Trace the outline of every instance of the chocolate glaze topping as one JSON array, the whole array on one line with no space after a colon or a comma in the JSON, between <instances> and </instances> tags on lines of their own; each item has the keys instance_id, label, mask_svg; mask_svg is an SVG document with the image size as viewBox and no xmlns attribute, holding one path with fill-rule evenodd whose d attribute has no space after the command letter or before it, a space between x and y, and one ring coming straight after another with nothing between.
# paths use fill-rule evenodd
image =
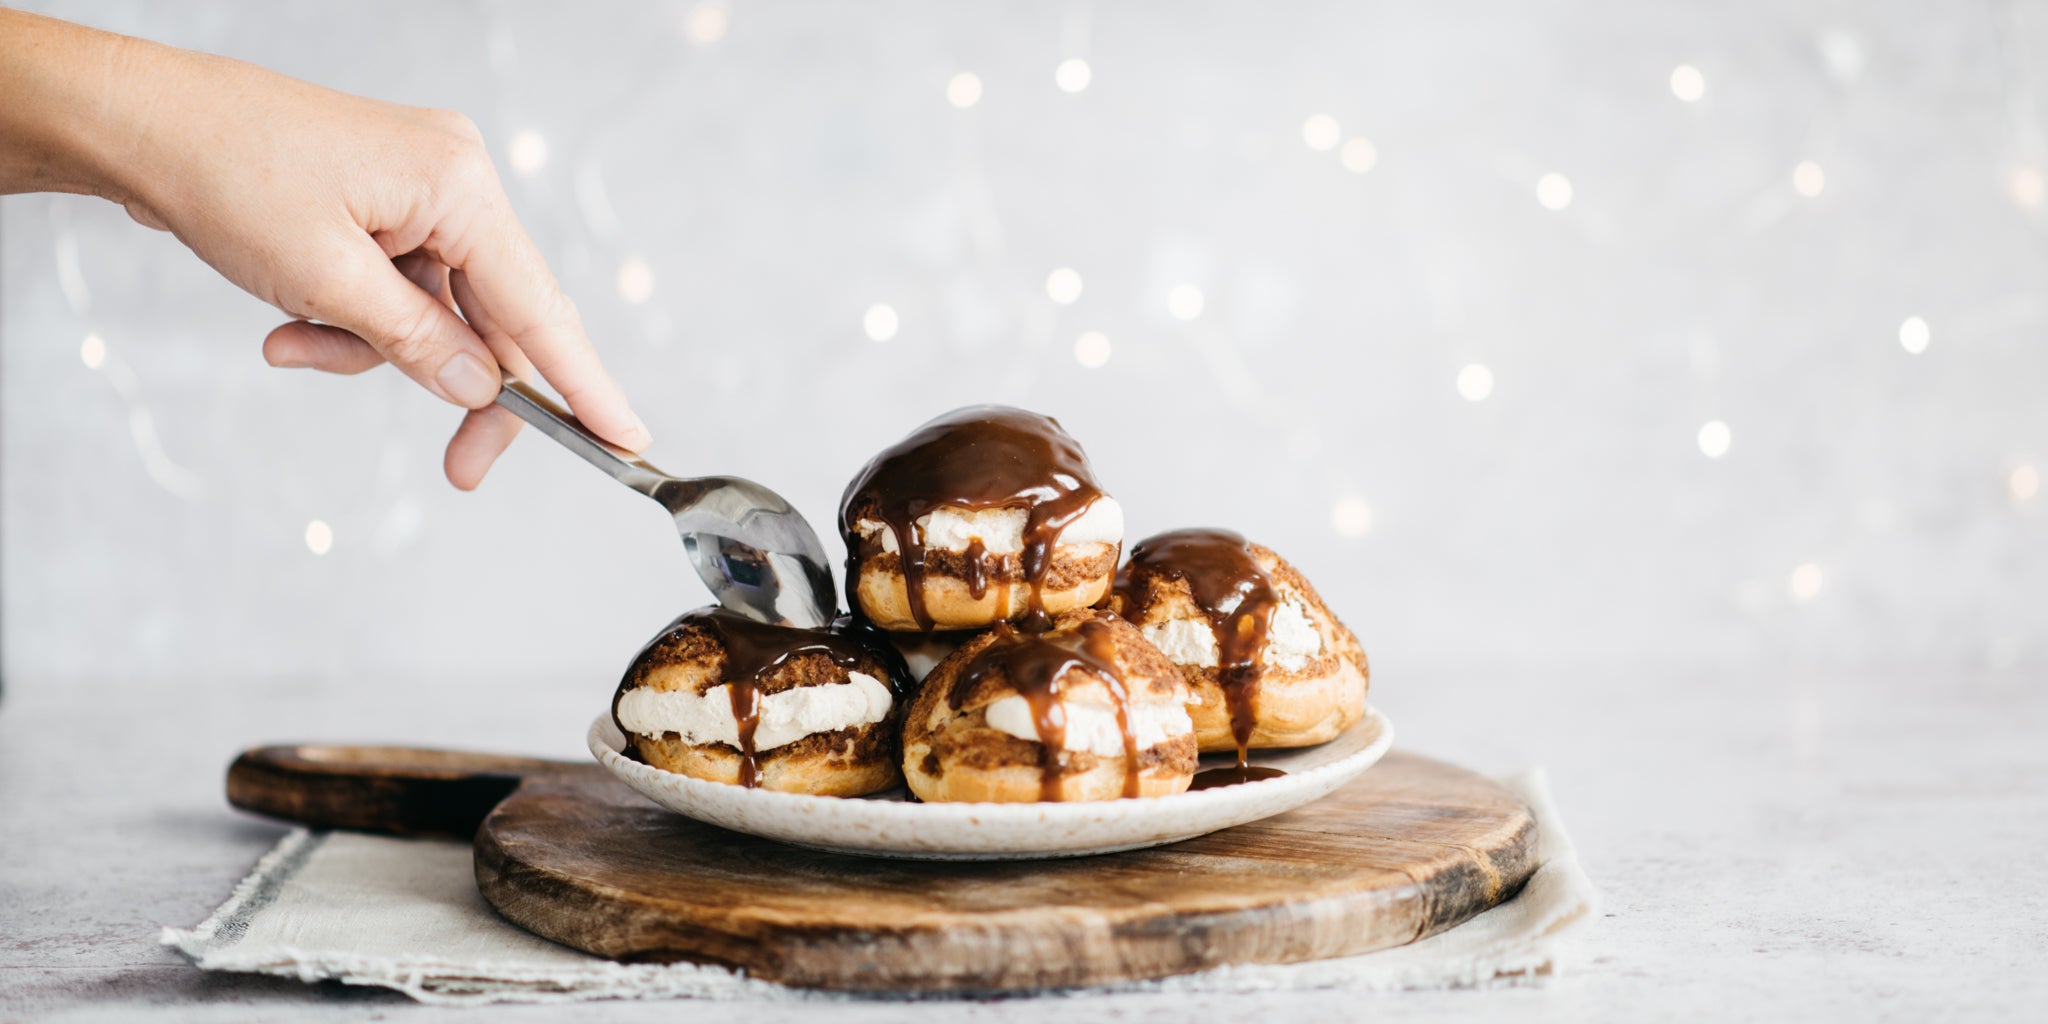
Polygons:
<instances>
[{"instance_id":1,"label":"chocolate glaze topping","mask_svg":"<svg viewBox=\"0 0 2048 1024\"><path fill-rule=\"evenodd\" d=\"M1185 529L1158 534L1137 544L1116 579L1115 592L1126 615L1139 616L1140 585L1147 575L1184 580L1196 604L1208 622L1218 648L1219 683L1228 705L1238 752L1237 778L1199 783L1197 788L1251 779L1250 772L1278 772L1273 769L1251 769L1248 763L1249 740L1257 725L1253 703L1261 678L1263 653L1278 600L1272 582L1260 566L1246 539L1235 532L1217 529Z\"/></svg>"},{"instance_id":2,"label":"chocolate glaze topping","mask_svg":"<svg viewBox=\"0 0 2048 1024\"><path fill-rule=\"evenodd\" d=\"M995 641L962 667L949 693L949 703L957 711L982 681L999 670L1013 690L1028 702L1040 745L1041 801L1059 801L1059 781L1065 755L1066 719L1061 697L1064 679L1071 670L1087 671L1103 680L1112 695L1125 753L1125 798L1139 796L1139 768L1137 744L1130 720L1129 693L1122 676L1109 623L1091 617L1072 627L1033 632L1018 629L1008 623L997 624Z\"/></svg>"},{"instance_id":3,"label":"chocolate glaze topping","mask_svg":"<svg viewBox=\"0 0 2048 1024\"><path fill-rule=\"evenodd\" d=\"M962 408L933 419L871 460L849 486L841 502L841 534L848 547L847 588L850 602L856 605L862 543L857 524L864 518L884 523L896 540L913 618L924 631L934 628L922 598L927 554L917 519L941 507L975 512L994 508L1020 508L1028 510L1021 562L1029 590L1029 620L1044 625L1041 592L1061 532L1103 494L1081 447L1052 418L1018 409L993 405ZM997 581L997 561L976 542L967 551L966 585L978 600L993 582L1007 595L1008 587Z\"/></svg>"},{"instance_id":4,"label":"chocolate glaze topping","mask_svg":"<svg viewBox=\"0 0 2048 1024\"><path fill-rule=\"evenodd\" d=\"M635 667L648 652L677 631L694 626L715 638L726 657L720 681L728 687L742 757L740 783L750 789L759 786L759 767L754 737L758 727L763 682L790 659L812 654L824 655L837 667L850 671L880 666L888 677L883 680L901 702L910 686L906 668L878 630L847 615L822 630L763 623L715 604L682 614L636 656ZM634 672L630 669L613 700L613 717L623 735L627 730L617 720L618 700L634 686Z\"/></svg>"}]
</instances>

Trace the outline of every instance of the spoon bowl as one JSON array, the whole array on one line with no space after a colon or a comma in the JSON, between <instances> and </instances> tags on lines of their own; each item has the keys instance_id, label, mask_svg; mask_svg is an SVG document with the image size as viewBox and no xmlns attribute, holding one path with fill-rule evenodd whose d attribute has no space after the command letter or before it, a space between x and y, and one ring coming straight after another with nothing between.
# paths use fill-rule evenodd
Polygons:
<instances>
[{"instance_id":1,"label":"spoon bowl","mask_svg":"<svg viewBox=\"0 0 2048 1024\"><path fill-rule=\"evenodd\" d=\"M694 568L719 604L764 622L811 628L824 627L837 615L837 600L827 559L815 530L781 495L755 482L732 476L674 477L601 440L564 408L526 383L506 377L496 402L631 489L654 499L671 514Z\"/></svg>"}]
</instances>

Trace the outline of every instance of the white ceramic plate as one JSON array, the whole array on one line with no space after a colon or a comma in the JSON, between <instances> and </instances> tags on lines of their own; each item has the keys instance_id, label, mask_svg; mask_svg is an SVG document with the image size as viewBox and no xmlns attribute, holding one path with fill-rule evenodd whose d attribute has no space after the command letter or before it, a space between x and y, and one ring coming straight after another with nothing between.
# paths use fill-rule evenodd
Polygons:
<instances>
[{"instance_id":1,"label":"white ceramic plate","mask_svg":"<svg viewBox=\"0 0 2048 1024\"><path fill-rule=\"evenodd\" d=\"M1394 734L1390 722L1369 706L1364 719L1342 736L1321 746L1293 751L1261 752L1254 763L1287 771L1278 778L1163 797L1068 803L914 803L902 789L861 799L780 793L700 780L654 768L622 755L623 739L608 714L594 721L587 736L591 752L619 779L657 803L692 818L739 832L832 852L905 859L1018 860L1091 855L1171 843L1289 811L1320 798L1360 775L1388 751ZM1204 757L1203 768L1229 765L1229 755Z\"/></svg>"}]
</instances>

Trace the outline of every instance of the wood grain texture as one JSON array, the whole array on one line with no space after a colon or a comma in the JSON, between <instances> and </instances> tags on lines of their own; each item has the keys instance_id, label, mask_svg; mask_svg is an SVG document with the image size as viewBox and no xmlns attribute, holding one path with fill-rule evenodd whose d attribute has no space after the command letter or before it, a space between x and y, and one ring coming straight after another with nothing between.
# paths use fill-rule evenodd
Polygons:
<instances>
[{"instance_id":1,"label":"wood grain texture","mask_svg":"<svg viewBox=\"0 0 2048 1024\"><path fill-rule=\"evenodd\" d=\"M1526 805L1492 780L1438 761L1395 752L1353 784L1304 809L1172 846L1074 860L1009 863L912 862L871 859L803 850L701 824L656 807L607 777L539 776L524 784L486 817L476 836L476 869L481 892L506 918L542 936L596 954L627 961L698 961L740 966L755 976L798 986L856 990L1009 991L1158 978L1232 963L1282 963L1349 955L1404 944L1456 925L1515 893L1535 867L1535 823Z\"/></svg>"},{"instance_id":2,"label":"wood grain texture","mask_svg":"<svg viewBox=\"0 0 2048 1024\"><path fill-rule=\"evenodd\" d=\"M609 780L610 776L597 765L472 752L382 746L278 745L246 750L231 764L226 778L229 804L244 810L313 827L350 829L410 836L470 838L485 815L528 777L563 775Z\"/></svg>"}]
</instances>

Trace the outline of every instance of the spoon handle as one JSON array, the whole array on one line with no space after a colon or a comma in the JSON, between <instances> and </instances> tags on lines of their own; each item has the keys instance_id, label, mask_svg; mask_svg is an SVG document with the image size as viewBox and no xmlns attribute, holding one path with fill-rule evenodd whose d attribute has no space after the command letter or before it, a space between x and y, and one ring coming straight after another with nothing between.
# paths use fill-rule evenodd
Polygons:
<instances>
[{"instance_id":1,"label":"spoon handle","mask_svg":"<svg viewBox=\"0 0 2048 1024\"><path fill-rule=\"evenodd\" d=\"M668 475L601 440L568 411L526 383L507 376L495 401L526 422L628 487L652 497L658 485L669 479Z\"/></svg>"}]
</instances>

